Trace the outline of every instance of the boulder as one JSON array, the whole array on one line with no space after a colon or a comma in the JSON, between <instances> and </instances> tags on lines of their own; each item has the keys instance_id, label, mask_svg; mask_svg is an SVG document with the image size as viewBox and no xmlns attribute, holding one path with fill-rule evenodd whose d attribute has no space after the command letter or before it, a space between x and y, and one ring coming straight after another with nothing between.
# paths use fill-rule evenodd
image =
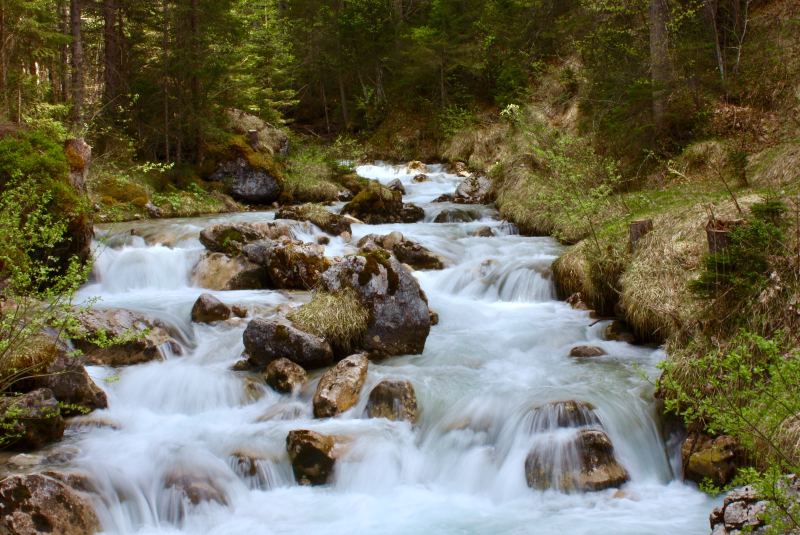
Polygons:
<instances>
[{"instance_id":1,"label":"boulder","mask_svg":"<svg viewBox=\"0 0 800 535\"><path fill-rule=\"evenodd\" d=\"M471 174L466 163L459 161L451 163L448 169L449 172L462 178L467 178L465 177L471 176Z\"/></svg>"},{"instance_id":2,"label":"boulder","mask_svg":"<svg viewBox=\"0 0 800 535\"><path fill-rule=\"evenodd\" d=\"M412 181L416 183L423 183L428 181L429 177L425 174L416 174L412 179Z\"/></svg>"},{"instance_id":3,"label":"boulder","mask_svg":"<svg viewBox=\"0 0 800 535\"><path fill-rule=\"evenodd\" d=\"M297 206L283 207L276 214L276 219L284 219L309 222L315 225L325 232L337 236L345 232L352 233L351 224L345 217L327 210L323 205L317 204L305 204Z\"/></svg>"},{"instance_id":4,"label":"boulder","mask_svg":"<svg viewBox=\"0 0 800 535\"><path fill-rule=\"evenodd\" d=\"M186 498L191 504L196 505L205 502L215 502L222 505L227 505L229 500L224 490L211 475L180 468L175 468L165 476L164 483L164 489L172 489L176 491Z\"/></svg>"},{"instance_id":5,"label":"boulder","mask_svg":"<svg viewBox=\"0 0 800 535\"><path fill-rule=\"evenodd\" d=\"M579 346L573 347L570 351L570 356L576 358L589 358L603 356L607 354L603 349L595 346L589 346L585 345L583 346Z\"/></svg>"},{"instance_id":6,"label":"boulder","mask_svg":"<svg viewBox=\"0 0 800 535\"><path fill-rule=\"evenodd\" d=\"M410 381L396 381L384 380L371 391L369 396L366 409L367 415L371 418L384 418L394 421L406 421L414 424L418 418L418 409L417 400L414 388Z\"/></svg>"},{"instance_id":7,"label":"boulder","mask_svg":"<svg viewBox=\"0 0 800 535\"><path fill-rule=\"evenodd\" d=\"M194 284L200 287L216 291L263 289L267 287L268 279L266 269L250 261L242 255L231 257L221 253L210 253L203 257L193 269L192 274L192 280Z\"/></svg>"},{"instance_id":8,"label":"boulder","mask_svg":"<svg viewBox=\"0 0 800 535\"><path fill-rule=\"evenodd\" d=\"M235 133L246 136L248 144L255 152L266 152L271 155L285 156L289 150L289 138L286 132L270 124L258 117L237 109L226 109L229 126Z\"/></svg>"},{"instance_id":9,"label":"boulder","mask_svg":"<svg viewBox=\"0 0 800 535\"><path fill-rule=\"evenodd\" d=\"M321 338L298 329L286 320L278 319L253 319L244 331L243 338L246 352L252 365L262 369L274 360L285 358L307 369L321 368L330 365L333 361L334 356L330 344Z\"/></svg>"},{"instance_id":10,"label":"boulder","mask_svg":"<svg viewBox=\"0 0 800 535\"><path fill-rule=\"evenodd\" d=\"M65 424L60 411L58 401L50 390L42 388L17 396L0 397L0 436L3 446L17 451L32 450L38 449L50 443L60 440L64 432Z\"/></svg>"},{"instance_id":11,"label":"boulder","mask_svg":"<svg viewBox=\"0 0 800 535\"><path fill-rule=\"evenodd\" d=\"M732 480L737 470L743 464L743 457L740 445L733 437L725 435L714 438L705 435L694 433L689 436L684 443L681 450L685 478L699 483L708 478L717 486L724 486Z\"/></svg>"},{"instance_id":12,"label":"boulder","mask_svg":"<svg viewBox=\"0 0 800 535\"><path fill-rule=\"evenodd\" d=\"M268 364L265 373L265 378L268 385L278 392L290 394L300 389L307 380L307 373L301 366L285 358L281 358L273 361Z\"/></svg>"},{"instance_id":13,"label":"boulder","mask_svg":"<svg viewBox=\"0 0 800 535\"><path fill-rule=\"evenodd\" d=\"M372 234L363 237L358 243L358 247L366 251L372 250L375 246L386 250L390 252L401 262L410 266L415 269L429 269L436 270L444 268L444 262L439 256L417 243L406 239L400 232L393 232L387 235L383 236Z\"/></svg>"},{"instance_id":14,"label":"boulder","mask_svg":"<svg viewBox=\"0 0 800 535\"><path fill-rule=\"evenodd\" d=\"M344 359L335 366L324 373L317 387L313 400L314 417L319 418L333 417L353 407L358 401L360 391L366 379L369 359L365 354L357 354Z\"/></svg>"},{"instance_id":15,"label":"boulder","mask_svg":"<svg viewBox=\"0 0 800 535\"><path fill-rule=\"evenodd\" d=\"M412 203L408 203L404 204L400 214L400 222L408 224L419 222L425 218L425 214L424 209Z\"/></svg>"},{"instance_id":16,"label":"boulder","mask_svg":"<svg viewBox=\"0 0 800 535\"><path fill-rule=\"evenodd\" d=\"M227 184L230 195L241 202L260 205L269 204L278 200L283 189L280 179L275 176L263 167L251 164L247 158L241 156L236 158L219 163L215 172L210 176L210 180L217 181L223 181Z\"/></svg>"},{"instance_id":17,"label":"boulder","mask_svg":"<svg viewBox=\"0 0 800 535\"><path fill-rule=\"evenodd\" d=\"M292 238L293 234L291 229L285 224L273 222L264 222L260 223L230 223L214 225L202 230L199 237L201 243L210 251L222 253L233 256L241 252L242 248L249 243L266 239L278 239L282 237Z\"/></svg>"},{"instance_id":18,"label":"boulder","mask_svg":"<svg viewBox=\"0 0 800 535\"><path fill-rule=\"evenodd\" d=\"M394 179L387 184L387 188L393 191L397 191L404 195L406 194L406 190L400 179Z\"/></svg>"},{"instance_id":19,"label":"boulder","mask_svg":"<svg viewBox=\"0 0 800 535\"><path fill-rule=\"evenodd\" d=\"M88 535L100 531L100 525L90 501L58 479L41 474L10 476L0 482L0 533L12 535Z\"/></svg>"},{"instance_id":20,"label":"boulder","mask_svg":"<svg viewBox=\"0 0 800 535\"><path fill-rule=\"evenodd\" d=\"M637 339L633 332L625 322L620 320L614 320L604 329L604 339L611 341L617 341L632 344L637 344Z\"/></svg>"},{"instance_id":21,"label":"boulder","mask_svg":"<svg viewBox=\"0 0 800 535\"><path fill-rule=\"evenodd\" d=\"M480 213L473 210L451 208L447 208L438 213L434 219L434 223L466 223L478 220L481 218Z\"/></svg>"},{"instance_id":22,"label":"boulder","mask_svg":"<svg viewBox=\"0 0 800 535\"><path fill-rule=\"evenodd\" d=\"M596 414L596 408L588 402L572 400L548 403L534 408L532 412L532 432L546 432L564 428L572 428L592 426L597 427L602 426Z\"/></svg>"},{"instance_id":23,"label":"boulder","mask_svg":"<svg viewBox=\"0 0 800 535\"><path fill-rule=\"evenodd\" d=\"M243 250L244 256L250 261L265 268L271 287L279 289L294 289L307 290L313 288L318 284L321 274L330 267L330 262L324 255L325 251L324 246L317 244L307 244L284 237L279 240L263 240L246 245Z\"/></svg>"},{"instance_id":24,"label":"boulder","mask_svg":"<svg viewBox=\"0 0 800 535\"><path fill-rule=\"evenodd\" d=\"M363 349L385 355L419 354L423 351L430 328L430 317L427 301L415 277L397 259L380 250L359 255L346 257L335 264L322 275L321 287L332 294L347 288L351 288L370 315L362 344Z\"/></svg>"},{"instance_id":25,"label":"boulder","mask_svg":"<svg viewBox=\"0 0 800 535\"><path fill-rule=\"evenodd\" d=\"M484 204L491 201L492 183L490 179L484 176L468 176L457 186L454 198L454 202L468 204Z\"/></svg>"},{"instance_id":26,"label":"boulder","mask_svg":"<svg viewBox=\"0 0 800 535\"><path fill-rule=\"evenodd\" d=\"M180 353L180 347L160 321L142 314L122 309L93 309L78 314L79 332L83 335L75 340L76 347L85 353L86 362L97 365L120 366L137 364L162 359L161 348L167 346L176 353ZM132 334L137 336L133 340L107 347L92 341L94 337L109 339L129 339Z\"/></svg>"},{"instance_id":27,"label":"boulder","mask_svg":"<svg viewBox=\"0 0 800 535\"><path fill-rule=\"evenodd\" d=\"M543 448L536 448L529 453L525 463L526 479L529 487L542 490L553 488L564 491L578 491L582 492L597 491L620 486L629 480L629 475L614 457L612 444L606 433L600 430L582 428L577 431L575 437L562 451L550 444Z\"/></svg>"},{"instance_id":28,"label":"boulder","mask_svg":"<svg viewBox=\"0 0 800 535\"><path fill-rule=\"evenodd\" d=\"M335 462L333 451L335 443L333 438L308 430L295 430L289 432L286 440L287 450L296 481L301 485L323 485L327 483L333 473Z\"/></svg>"},{"instance_id":29,"label":"boulder","mask_svg":"<svg viewBox=\"0 0 800 535\"><path fill-rule=\"evenodd\" d=\"M108 404L105 392L94 383L83 365L84 361L83 357L72 356L64 343L44 335L40 337L35 337L27 342L28 347L38 354L34 357L36 361L42 363L42 367L34 371L30 376L15 384L15 388L22 392L28 392L39 389L48 389L58 401L68 405L69 409L62 409L62 414L68 416L76 412L106 408Z\"/></svg>"},{"instance_id":30,"label":"boulder","mask_svg":"<svg viewBox=\"0 0 800 535\"><path fill-rule=\"evenodd\" d=\"M475 237L492 237L495 235L491 227L483 226L470 232L470 236Z\"/></svg>"},{"instance_id":31,"label":"boulder","mask_svg":"<svg viewBox=\"0 0 800 535\"><path fill-rule=\"evenodd\" d=\"M438 313L432 310L429 310L429 314L430 322L432 326L435 326L439 324L440 318Z\"/></svg>"},{"instance_id":32,"label":"boulder","mask_svg":"<svg viewBox=\"0 0 800 535\"><path fill-rule=\"evenodd\" d=\"M231 309L217 298L210 294L201 294L195 302L191 311L191 317L193 322L200 323L210 323L227 320L231 317L232 313Z\"/></svg>"},{"instance_id":33,"label":"boulder","mask_svg":"<svg viewBox=\"0 0 800 535\"><path fill-rule=\"evenodd\" d=\"M749 485L732 490L725 498L723 504L712 512L709 519L713 535L737 535L744 533L764 534L769 533L765 515L770 504L766 501L761 499L753 487ZM796 495L797 489L790 488L790 492Z\"/></svg>"},{"instance_id":34,"label":"boulder","mask_svg":"<svg viewBox=\"0 0 800 535\"><path fill-rule=\"evenodd\" d=\"M342 213L351 215L368 224L376 224L400 222L403 208L402 195L399 191L393 191L375 181L371 181L342 209Z\"/></svg>"},{"instance_id":35,"label":"boulder","mask_svg":"<svg viewBox=\"0 0 800 535\"><path fill-rule=\"evenodd\" d=\"M426 164L420 161L412 161L407 164L407 171L410 175L410 173L425 173L429 170Z\"/></svg>"}]
</instances>

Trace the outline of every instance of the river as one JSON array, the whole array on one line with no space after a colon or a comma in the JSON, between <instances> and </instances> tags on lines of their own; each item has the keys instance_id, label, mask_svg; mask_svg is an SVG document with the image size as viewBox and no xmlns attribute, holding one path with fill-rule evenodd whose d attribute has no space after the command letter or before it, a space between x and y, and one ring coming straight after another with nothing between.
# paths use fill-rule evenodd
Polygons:
<instances>
[{"instance_id":1,"label":"river","mask_svg":"<svg viewBox=\"0 0 800 535\"><path fill-rule=\"evenodd\" d=\"M143 221L101 227L93 280L80 291L80 299L98 298L98 307L120 307L151 314L168 323L184 348L181 357L165 352L165 360L121 369L90 367L90 373L108 394L109 408L91 416L111 425L72 429L69 439L80 451L70 467L87 472L98 491L95 503L105 534L487 534L528 533L542 535L707 535L712 499L678 480L657 421L651 381L664 354L658 349L602 340L604 324L556 299L549 269L563 248L551 238L521 237L489 207L466 207L478 211L479 220L467 223L433 223L438 212L453 205L431 202L442 193L452 193L460 179L432 165L428 182L417 184L403 167L378 164L358 168L359 174L386 183L399 177L408 191L404 201L417 203L426 210L425 222L406 225L353 225L353 243L366 234L399 231L444 257L447 269L415 273L440 321L431 331L423 354L372 362L359 404L335 419L314 420L311 402L319 371L297 397L276 394L254 376L229 370L243 352L242 335L247 319L211 325L190 322L191 306L204 289L192 285L192 268L205 252L197 237L204 227L220 222L271 220L273 212L253 212L187 219ZM574 399L591 403L632 480L621 488L586 494L531 490L525 482L525 457L542 435L531 422L531 409L548 402ZM284 446L288 431L309 429L346 438L348 444L329 486L310 488L296 485ZM410 379L422 410L418 425L363 417L367 392L382 379ZM279 305L296 306L310 299L307 292L235 291L213 293L227 304L242 304L258 315L271 315ZM166 482L177 472L206 482L223 499L193 505ZM567 356L574 345L600 345L609 355L580 361ZM340 255L356 251L340 238L332 238L325 254ZM298 238L311 241L322 232L308 224L293 223ZM470 232L484 225L493 228L495 237L472 237ZM258 460L243 469L241 457Z\"/></svg>"}]
</instances>

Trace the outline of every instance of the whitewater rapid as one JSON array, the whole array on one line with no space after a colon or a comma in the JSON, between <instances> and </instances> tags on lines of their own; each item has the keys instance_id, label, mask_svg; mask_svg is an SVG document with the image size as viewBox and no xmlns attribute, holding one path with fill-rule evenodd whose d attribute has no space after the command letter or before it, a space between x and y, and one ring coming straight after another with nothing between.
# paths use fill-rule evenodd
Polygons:
<instances>
[{"instance_id":1,"label":"whitewater rapid","mask_svg":"<svg viewBox=\"0 0 800 535\"><path fill-rule=\"evenodd\" d=\"M352 245L365 234L398 231L443 256L447 269L415 273L441 323L433 327L423 354L372 362L359 404L335 419L314 420L310 401L320 373L312 373L310 383L295 397L275 393L254 375L230 371L243 352L242 334L248 319L210 325L192 324L189 311L199 295L208 291L193 284L192 269L204 253L197 236L203 228L219 222L272 220L271 211L103 226L98 238L94 279L81 290L80 299L97 298L99 307L121 307L150 314L165 322L183 346L183 355L127 368L92 367L89 372L108 394L109 408L90 416L103 425L72 428L67 441L79 452L67 467L87 473L97 492L94 500L105 534L488 534L705 535L709 532L707 516L714 503L697 490L678 481L657 421L651 381L664 354L661 350L602 340L603 323L555 299L549 268L563 248L550 238L520 237L488 207L470 207L481 219L468 223L432 223L440 210L465 208L431 201L444 193L452 193L460 179L432 165L428 182L417 184L403 166L379 164L357 168L360 175L386 182L399 178L408 190L404 201L417 203L426 210L425 222L407 225L354 225ZM584 494L534 491L526 486L524 459L539 436L531 424L531 409L549 402L575 399L592 403L632 480L620 489ZM330 486L302 487L295 483L284 445L288 431L307 428L339 437L345 445ZM415 387L421 412L418 425L364 417L367 394L381 379L408 379ZM212 293L228 304L241 304L257 315L272 315L279 306L298 306L309 299L308 292L234 291ZM203 483L217 499L194 505L169 483L184 476ZM600 345L609 355L580 361L567 356L573 345ZM298 238L312 242L321 232L310 224L292 223ZM334 256L356 251L340 238L332 238L325 253ZM485 225L494 229L495 237L472 237L471 232Z\"/></svg>"}]
</instances>

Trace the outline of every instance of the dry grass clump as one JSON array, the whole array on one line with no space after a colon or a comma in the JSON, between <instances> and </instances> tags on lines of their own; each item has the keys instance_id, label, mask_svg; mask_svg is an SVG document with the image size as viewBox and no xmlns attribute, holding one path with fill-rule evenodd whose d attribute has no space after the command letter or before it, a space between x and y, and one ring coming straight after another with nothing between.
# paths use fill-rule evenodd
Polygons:
<instances>
[{"instance_id":1,"label":"dry grass clump","mask_svg":"<svg viewBox=\"0 0 800 535\"><path fill-rule=\"evenodd\" d=\"M455 134L443 147L442 156L451 161L463 161L473 168L486 171L497 162L507 161L513 154L513 143L512 138L515 134L507 123L492 123L480 128L467 128Z\"/></svg>"},{"instance_id":2,"label":"dry grass clump","mask_svg":"<svg viewBox=\"0 0 800 535\"><path fill-rule=\"evenodd\" d=\"M782 144L764 151L752 158L749 173L751 183L758 186L769 187L781 187L793 184L797 184L800 179L800 144L795 142Z\"/></svg>"},{"instance_id":3,"label":"dry grass clump","mask_svg":"<svg viewBox=\"0 0 800 535\"><path fill-rule=\"evenodd\" d=\"M585 250L588 246L587 242L582 242L570 249L556 260L552 267L555 286L560 299L566 299L575 294L580 293L584 301L589 303L595 293L589 275Z\"/></svg>"},{"instance_id":4,"label":"dry grass clump","mask_svg":"<svg viewBox=\"0 0 800 535\"><path fill-rule=\"evenodd\" d=\"M0 384L4 387L11 385L23 377L42 372L55 360L59 353L59 348L53 339L45 335L35 335L27 339L12 352L5 353L0 361Z\"/></svg>"},{"instance_id":5,"label":"dry grass clump","mask_svg":"<svg viewBox=\"0 0 800 535\"><path fill-rule=\"evenodd\" d=\"M291 312L288 317L298 328L310 332L327 340L338 352L345 353L349 352L357 346L366 330L369 318L369 314L352 289L346 289L335 294L321 291L317 291L310 302Z\"/></svg>"}]
</instances>

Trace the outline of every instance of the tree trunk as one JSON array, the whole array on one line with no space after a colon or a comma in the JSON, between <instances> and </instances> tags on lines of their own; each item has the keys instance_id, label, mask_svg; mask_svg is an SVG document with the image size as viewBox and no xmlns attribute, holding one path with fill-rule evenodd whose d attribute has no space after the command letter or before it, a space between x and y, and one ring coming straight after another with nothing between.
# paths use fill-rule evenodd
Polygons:
<instances>
[{"instance_id":1,"label":"tree trunk","mask_svg":"<svg viewBox=\"0 0 800 535\"><path fill-rule=\"evenodd\" d=\"M79 128L83 125L84 119L84 58L82 37L81 0L70 0L70 16L72 64L71 93L72 91L72 116L73 124Z\"/></svg>"},{"instance_id":2,"label":"tree trunk","mask_svg":"<svg viewBox=\"0 0 800 535\"><path fill-rule=\"evenodd\" d=\"M103 0L102 10L104 23L104 104L113 109L117 104L120 88L120 48L117 30L118 10L117 0Z\"/></svg>"},{"instance_id":3,"label":"tree trunk","mask_svg":"<svg viewBox=\"0 0 800 535\"><path fill-rule=\"evenodd\" d=\"M657 137L661 137L667 129L666 119L667 107L671 77L671 68L669 54L668 25L668 8L665 0L650 0L650 46L652 93L652 107L653 119Z\"/></svg>"},{"instance_id":4,"label":"tree trunk","mask_svg":"<svg viewBox=\"0 0 800 535\"><path fill-rule=\"evenodd\" d=\"M8 116L10 112L9 98L8 93L9 89L7 85L7 63L8 65L6 46L6 16L5 3L0 1L0 90L3 94L5 115Z\"/></svg>"},{"instance_id":5,"label":"tree trunk","mask_svg":"<svg viewBox=\"0 0 800 535\"><path fill-rule=\"evenodd\" d=\"M69 44L65 43L59 47L59 84L58 89L60 102L66 103L69 98L68 72L69 68ZM69 35L70 31L69 24L69 17L67 7L65 0L59 0L57 8L58 10L60 31L64 36Z\"/></svg>"},{"instance_id":6,"label":"tree trunk","mask_svg":"<svg viewBox=\"0 0 800 535\"><path fill-rule=\"evenodd\" d=\"M170 118L168 79L168 62L169 30L167 0L162 0L163 31L162 36L162 58L163 68L162 79L163 101L164 139L165 161L171 163L170 130Z\"/></svg>"},{"instance_id":7,"label":"tree trunk","mask_svg":"<svg viewBox=\"0 0 800 535\"><path fill-rule=\"evenodd\" d=\"M342 115L344 123L344 128L349 130L349 124L350 124L348 111L346 91L343 78L340 72L337 75L340 95Z\"/></svg>"},{"instance_id":8,"label":"tree trunk","mask_svg":"<svg viewBox=\"0 0 800 535\"><path fill-rule=\"evenodd\" d=\"M201 63L200 54L200 44L199 9L198 0L191 0L190 5L190 29L191 37L190 43L192 60L191 62L190 85L191 107L189 128L192 147L195 161L199 161L202 156L200 153L200 130L198 120L198 114L202 108L202 104L200 101L200 92L199 71Z\"/></svg>"}]
</instances>

